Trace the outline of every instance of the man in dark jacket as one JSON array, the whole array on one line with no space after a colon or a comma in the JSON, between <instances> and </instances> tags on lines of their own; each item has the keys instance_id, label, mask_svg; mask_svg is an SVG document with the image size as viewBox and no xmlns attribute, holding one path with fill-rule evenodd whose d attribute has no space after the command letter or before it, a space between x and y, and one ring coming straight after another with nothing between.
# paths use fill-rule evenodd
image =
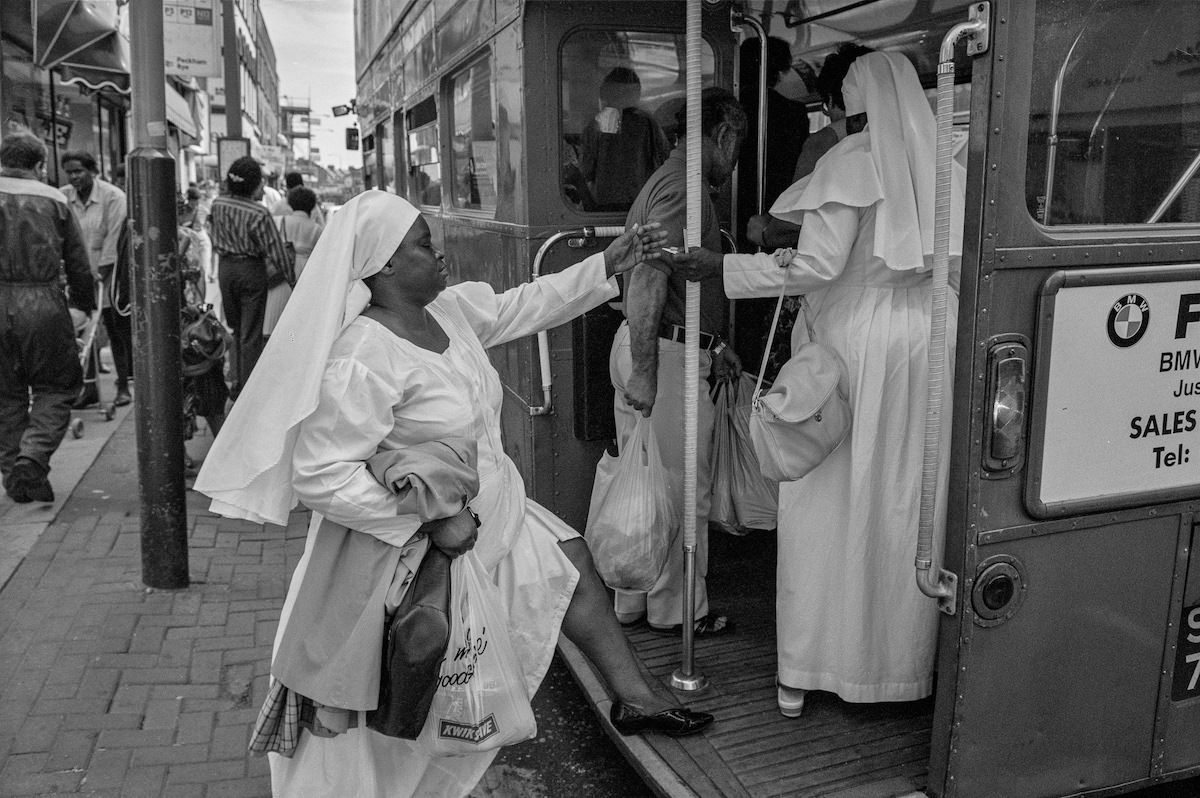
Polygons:
<instances>
[{"instance_id":1,"label":"man in dark jacket","mask_svg":"<svg viewBox=\"0 0 1200 798\"><path fill-rule=\"evenodd\" d=\"M71 304L88 314L95 309L95 297L88 255L80 229L62 193L38 180L47 154L43 143L30 133L12 133L0 141L0 472L6 492L15 502L54 501L54 494L47 478L50 458L59 446L69 425L72 403L80 393L83 377L72 322L59 277L64 269Z\"/></svg>"}]
</instances>

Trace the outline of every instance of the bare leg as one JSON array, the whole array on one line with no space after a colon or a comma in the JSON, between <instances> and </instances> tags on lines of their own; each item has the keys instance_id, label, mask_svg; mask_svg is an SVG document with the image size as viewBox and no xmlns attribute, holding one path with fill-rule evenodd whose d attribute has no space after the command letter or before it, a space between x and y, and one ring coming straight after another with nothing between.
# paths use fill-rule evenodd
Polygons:
<instances>
[{"instance_id":1,"label":"bare leg","mask_svg":"<svg viewBox=\"0 0 1200 798\"><path fill-rule=\"evenodd\" d=\"M592 562L590 553L582 537L559 543L580 573L580 579L564 618L562 631L589 659L597 668L616 698L647 714L679 706L673 694L645 670L616 619L611 600Z\"/></svg>"}]
</instances>

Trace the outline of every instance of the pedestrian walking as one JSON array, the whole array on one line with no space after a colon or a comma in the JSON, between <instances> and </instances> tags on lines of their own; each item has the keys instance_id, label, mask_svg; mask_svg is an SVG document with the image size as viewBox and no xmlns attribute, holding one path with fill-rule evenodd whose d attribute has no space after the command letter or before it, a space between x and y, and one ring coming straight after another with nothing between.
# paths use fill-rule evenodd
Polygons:
<instances>
[{"instance_id":1,"label":"pedestrian walking","mask_svg":"<svg viewBox=\"0 0 1200 798\"><path fill-rule=\"evenodd\" d=\"M108 336L116 375L114 406L122 406L131 403L128 382L132 375L132 332L128 264L120 263L118 256L119 236L129 217L125 191L113 184L99 178L97 162L91 153L84 151L70 151L61 157L61 165L70 183L61 189L82 230L93 275L106 293L101 312L101 319ZM94 383L78 399L74 406L81 408L96 404L100 398Z\"/></svg>"},{"instance_id":2,"label":"pedestrian walking","mask_svg":"<svg viewBox=\"0 0 1200 798\"><path fill-rule=\"evenodd\" d=\"M225 176L229 192L213 201L210 218L210 229L214 250L219 254L219 281L226 324L234 331L233 380L231 395L235 400L247 381L262 352L265 340L263 330L269 288L284 281L294 285L294 264L287 255L282 237L267 208L259 201L262 196L263 174L260 165L249 156L234 160Z\"/></svg>"},{"instance_id":3,"label":"pedestrian walking","mask_svg":"<svg viewBox=\"0 0 1200 798\"><path fill-rule=\"evenodd\" d=\"M47 151L40 140L28 132L8 134L0 144L0 468L6 493L18 503L55 500L48 478L49 462L69 426L72 403L82 389L83 377L71 318L59 278L65 269L70 305L88 314L95 310L95 291L83 235L63 193L41 181Z\"/></svg>"}]
</instances>

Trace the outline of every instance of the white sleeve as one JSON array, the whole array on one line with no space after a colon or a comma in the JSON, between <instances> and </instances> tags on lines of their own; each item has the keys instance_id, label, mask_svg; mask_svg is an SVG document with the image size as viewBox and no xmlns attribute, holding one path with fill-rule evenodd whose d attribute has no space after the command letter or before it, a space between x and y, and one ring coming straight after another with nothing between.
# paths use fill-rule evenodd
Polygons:
<instances>
[{"instance_id":1,"label":"white sleeve","mask_svg":"<svg viewBox=\"0 0 1200 798\"><path fill-rule=\"evenodd\" d=\"M293 487L305 506L346 527L373 535L391 545L400 546L408 542L421 523L417 515L398 515L398 502L395 496L370 474L365 463L391 431L394 423L393 408L400 400L400 389L359 362L344 359L330 362L322 382L317 409L301 424L293 455Z\"/></svg>"},{"instance_id":2,"label":"white sleeve","mask_svg":"<svg viewBox=\"0 0 1200 798\"><path fill-rule=\"evenodd\" d=\"M540 276L535 280L497 294L489 284L480 282L463 283L452 287L450 291L459 308L485 348L514 340L564 323L616 296L618 292L615 278L607 277L602 251L560 272Z\"/></svg>"},{"instance_id":3,"label":"white sleeve","mask_svg":"<svg viewBox=\"0 0 1200 798\"><path fill-rule=\"evenodd\" d=\"M846 205L829 203L815 210L805 211L795 251L786 268L781 268L774 254L765 253L724 255L724 284L727 296L733 299L777 296L786 281L786 294L791 295L802 294L825 287L840 277L843 273L858 231L860 209Z\"/></svg>"}]
</instances>

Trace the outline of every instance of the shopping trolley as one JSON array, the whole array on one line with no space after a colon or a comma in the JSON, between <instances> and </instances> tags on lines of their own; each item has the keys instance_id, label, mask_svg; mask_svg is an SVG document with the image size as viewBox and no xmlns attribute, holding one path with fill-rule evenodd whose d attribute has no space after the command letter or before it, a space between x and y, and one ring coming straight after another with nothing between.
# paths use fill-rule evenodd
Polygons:
<instances>
[{"instance_id":1,"label":"shopping trolley","mask_svg":"<svg viewBox=\"0 0 1200 798\"><path fill-rule=\"evenodd\" d=\"M76 325L80 362L84 377L84 390L85 394L91 386L96 392L96 396L100 399L98 347L96 345L96 336L101 319L101 311L104 305L105 291L103 281L97 281L97 297L96 310L84 322L81 328ZM72 436L77 439L82 437L84 429L84 419L76 414L69 425ZM112 420L115 415L115 406L112 402L106 403L100 401L100 413L105 420ZM89 366L94 364L96 367L89 376Z\"/></svg>"}]
</instances>

